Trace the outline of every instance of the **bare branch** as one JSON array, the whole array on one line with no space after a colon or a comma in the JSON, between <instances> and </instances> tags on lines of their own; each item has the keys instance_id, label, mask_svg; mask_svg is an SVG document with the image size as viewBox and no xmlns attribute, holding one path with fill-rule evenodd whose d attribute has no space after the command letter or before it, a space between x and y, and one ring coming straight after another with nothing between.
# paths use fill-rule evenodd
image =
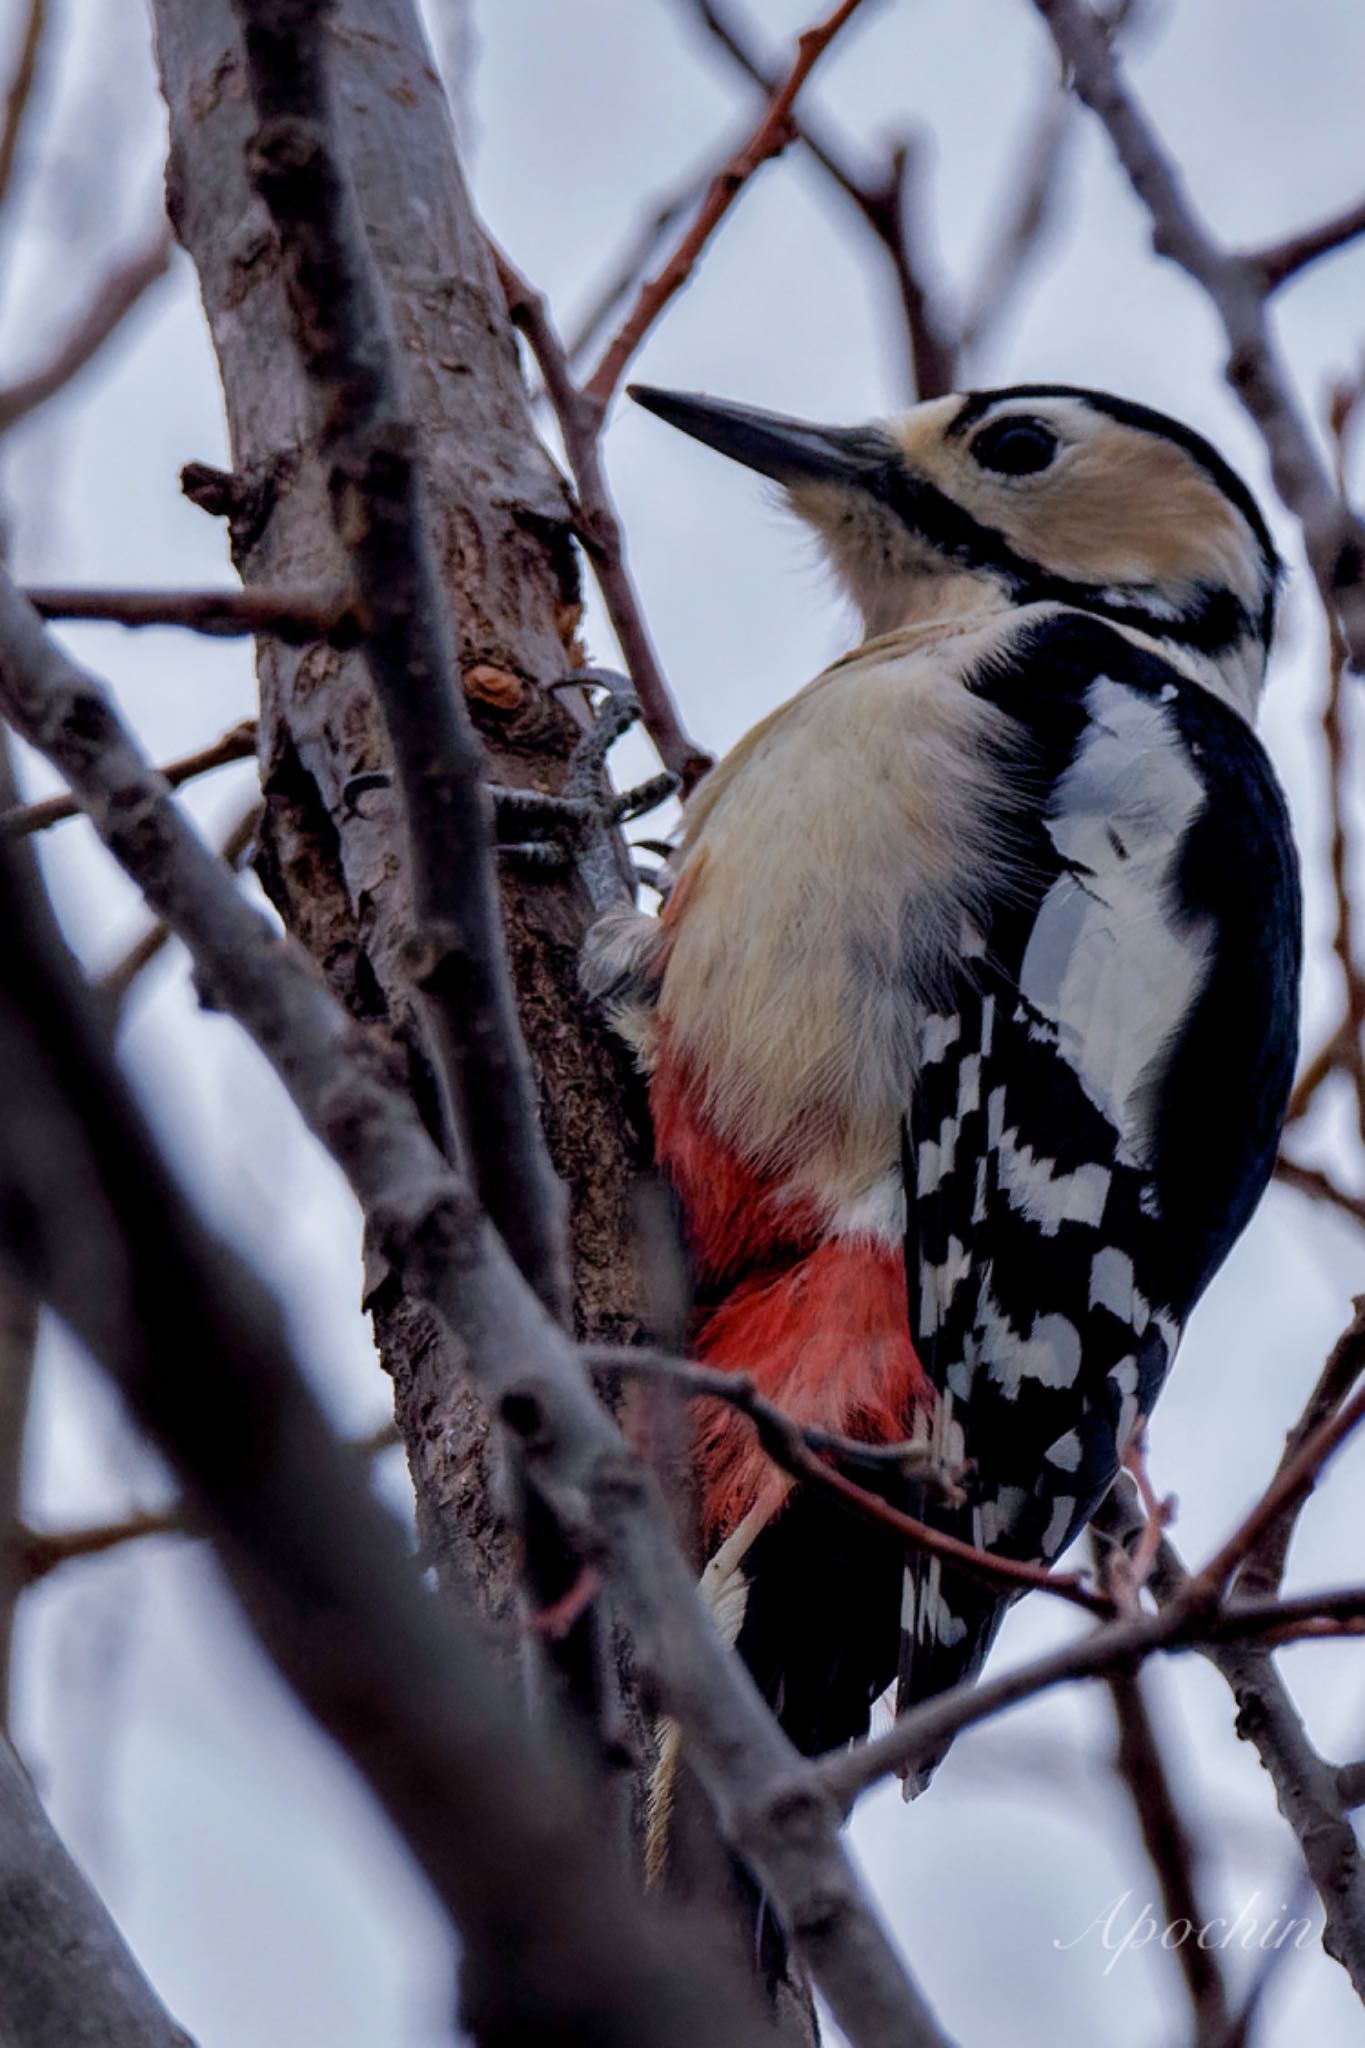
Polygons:
<instances>
[{"instance_id":1,"label":"bare branch","mask_svg":"<svg viewBox=\"0 0 1365 2048\"><path fill-rule=\"evenodd\" d=\"M1209 1921L1200 1898L1197 1849L1181 1813L1140 1673L1129 1668L1110 1672L1107 1683L1117 1728L1114 1770L1127 1793L1161 1892L1166 1926L1201 1930ZM1185 1939L1177 1944L1177 1959L1191 2006L1193 2048L1233 2048L1228 2039L1229 2011L1227 1988L1216 1952L1197 1940ZM1097 1538L1092 1538L1102 1566L1104 1554Z\"/></svg>"},{"instance_id":2,"label":"bare branch","mask_svg":"<svg viewBox=\"0 0 1365 2048\"><path fill-rule=\"evenodd\" d=\"M686 793L712 765L712 758L687 733L660 667L626 561L624 540L600 459L601 412L573 383L566 357L544 301L498 250L493 251L512 321L526 336L560 426L573 475L581 519L580 530L641 707L644 722L666 768L679 776Z\"/></svg>"},{"instance_id":3,"label":"bare branch","mask_svg":"<svg viewBox=\"0 0 1365 2048\"><path fill-rule=\"evenodd\" d=\"M623 302L638 288L642 275L670 231L698 205L712 181L742 145L745 135L740 135L715 158L714 168L692 172L646 203L637 224L602 285L582 311L562 347L570 365L576 364L586 355Z\"/></svg>"},{"instance_id":4,"label":"bare branch","mask_svg":"<svg viewBox=\"0 0 1365 2048\"><path fill-rule=\"evenodd\" d=\"M583 1353L590 1368L598 1372L668 1380L690 1397L724 1401L753 1422L762 1445L775 1464L802 1481L838 1499L854 1515L877 1524L911 1548L942 1558L967 1576L1013 1596L1027 1590L1047 1591L1095 1615L1108 1617L1115 1611L1111 1601L1086 1589L1078 1575L1056 1573L972 1547L899 1510L826 1462L824 1454L866 1460L868 1447L828 1433L802 1429L774 1405L758 1395L747 1376L711 1370L644 1350L617 1351L593 1346ZM883 1447L885 1460L905 1469L917 1446ZM928 1465L915 1475L927 1480L936 1476ZM940 1486L947 1475L937 1474Z\"/></svg>"},{"instance_id":5,"label":"bare branch","mask_svg":"<svg viewBox=\"0 0 1365 2048\"><path fill-rule=\"evenodd\" d=\"M825 21L801 32L793 65L773 95L753 136L710 185L694 219L660 273L642 287L630 314L603 354L584 391L603 414L632 357L668 303L688 281L709 240L752 175L791 141L794 131L791 114L796 99L812 68L860 5L862 0L842 0Z\"/></svg>"},{"instance_id":6,"label":"bare branch","mask_svg":"<svg viewBox=\"0 0 1365 2048\"><path fill-rule=\"evenodd\" d=\"M1248 259L1260 273L1268 290L1274 290L1316 261L1339 250L1365 234L1365 202L1364 198L1329 219L1258 251L1250 252Z\"/></svg>"},{"instance_id":7,"label":"bare branch","mask_svg":"<svg viewBox=\"0 0 1365 2048\"><path fill-rule=\"evenodd\" d=\"M5 203L11 185L20 135L36 79L38 57L46 22L46 0L30 0L13 76L6 94L3 122L0 126L0 207Z\"/></svg>"},{"instance_id":8,"label":"bare branch","mask_svg":"<svg viewBox=\"0 0 1365 2048\"><path fill-rule=\"evenodd\" d=\"M858 1887L840 1842L838 1812L812 1784L741 1664L716 1638L673 1537L663 1500L587 1383L576 1350L521 1283L505 1249L431 1140L408 1097L392 1085L369 1034L349 1019L306 959L242 898L225 869L195 835L91 678L80 670L0 575L0 702L8 719L71 781L107 846L189 950L200 982L247 1031L277 1072L307 1123L346 1173L382 1253L416 1299L428 1304L465 1349L470 1370L492 1407L519 1436L534 1483L581 1542L585 1562L600 1560L660 1703L683 1730L689 1756L728 1836L748 1858L854 2048L942 2048L942 2037Z\"/></svg>"},{"instance_id":9,"label":"bare branch","mask_svg":"<svg viewBox=\"0 0 1365 2048\"><path fill-rule=\"evenodd\" d=\"M1233 1586L1238 1596L1271 1595L1278 1593L1297 1520L1317 1481L1321 1463L1309 1462L1320 1432L1336 1415L1365 1370L1365 1296L1356 1301L1354 1318L1332 1349L1301 1415L1288 1434L1273 1485L1278 1488L1289 1478L1293 1489L1282 1496L1282 1506L1266 1518L1248 1546Z\"/></svg>"},{"instance_id":10,"label":"bare branch","mask_svg":"<svg viewBox=\"0 0 1365 2048\"><path fill-rule=\"evenodd\" d=\"M162 2007L114 1924L55 1834L28 1776L9 1742L0 1734L0 2025L15 2048L194 2048L192 2043Z\"/></svg>"},{"instance_id":11,"label":"bare branch","mask_svg":"<svg viewBox=\"0 0 1365 2048\"><path fill-rule=\"evenodd\" d=\"M564 1199L539 1130L534 1082L522 1038L504 945L492 849L485 763L460 683L448 605L431 558L414 430L403 409L392 337L357 209L335 142L322 29L327 6L301 7L288 0L235 0L244 28L249 85L260 124L249 151L250 168L282 242L296 346L317 396L334 520L370 627L365 656L391 747L404 810L414 929L410 956L452 1124L469 1148L479 1192L521 1270L560 1316L570 1301Z\"/></svg>"},{"instance_id":12,"label":"bare branch","mask_svg":"<svg viewBox=\"0 0 1365 2048\"><path fill-rule=\"evenodd\" d=\"M131 628L154 626L180 627L217 638L270 634L294 646L319 641L346 650L360 641L364 628L354 608L347 601L320 599L306 593L277 590L92 590L46 587L25 589L26 598L44 618L112 622Z\"/></svg>"},{"instance_id":13,"label":"bare branch","mask_svg":"<svg viewBox=\"0 0 1365 2048\"><path fill-rule=\"evenodd\" d=\"M1289 1541L1294 1519L1328 1459L1365 1418L1365 1387L1339 1406L1341 1388L1355 1384L1365 1370L1365 1297L1359 1299L1353 1321L1335 1347L1276 1473L1262 1497L1207 1564L1191 1580L1186 1595L1196 1598L1225 1589L1238 1566L1268 1543L1274 1548Z\"/></svg>"},{"instance_id":14,"label":"bare branch","mask_svg":"<svg viewBox=\"0 0 1365 2048\"><path fill-rule=\"evenodd\" d=\"M16 1527L6 1546L17 1556L26 1591L64 1565L97 1556L153 1536L187 1533L183 1511L178 1504L164 1510L143 1512L91 1526L49 1532L36 1530L21 1524Z\"/></svg>"},{"instance_id":15,"label":"bare branch","mask_svg":"<svg viewBox=\"0 0 1365 2048\"><path fill-rule=\"evenodd\" d=\"M1253 1744L1273 1785L1279 1809L1295 1835L1324 1911L1323 1948L1346 1968L1358 1996L1365 1998L1365 1870L1333 1769L1314 1749L1291 1697L1270 1655L1253 1642L1211 1645L1205 1652L1232 1689L1238 1710L1236 1726L1239 1736ZM1097 1521L1114 1540L1130 1546L1142 1540L1143 1519L1130 1485L1122 1477ZM1165 1614L1187 1607L1189 1574L1169 1538L1160 1538L1154 1584ZM1239 1615L1245 1607L1276 1605L1240 1602L1231 1612ZM1287 1609L1304 1603L1281 1603Z\"/></svg>"},{"instance_id":16,"label":"bare branch","mask_svg":"<svg viewBox=\"0 0 1365 2048\"><path fill-rule=\"evenodd\" d=\"M0 436L65 389L99 352L150 289L168 270L174 245L167 223L159 219L149 238L138 250L111 269L96 286L85 308L45 364L5 389L0 389Z\"/></svg>"},{"instance_id":17,"label":"bare branch","mask_svg":"<svg viewBox=\"0 0 1365 2048\"><path fill-rule=\"evenodd\" d=\"M1274 1176L1278 1180L1315 1200L1331 1204L1360 1223L1365 1224L1365 1198L1351 1193L1323 1171L1293 1159L1282 1152L1276 1160Z\"/></svg>"},{"instance_id":18,"label":"bare branch","mask_svg":"<svg viewBox=\"0 0 1365 2048\"><path fill-rule=\"evenodd\" d=\"M158 772L171 788L177 787L208 772L255 756L257 734L255 720L245 720L230 729L208 747L164 765ZM81 805L71 796L55 796L0 813L0 836L13 838L27 836L82 815Z\"/></svg>"},{"instance_id":19,"label":"bare branch","mask_svg":"<svg viewBox=\"0 0 1365 2048\"><path fill-rule=\"evenodd\" d=\"M92 985L96 993L110 1004L117 1017L140 976L159 956L174 935L164 921L154 921L112 966L94 980ZM259 800L253 799L219 845L219 856L227 867L237 870L242 866L255 840L262 810Z\"/></svg>"},{"instance_id":20,"label":"bare branch","mask_svg":"<svg viewBox=\"0 0 1365 2048\"><path fill-rule=\"evenodd\" d=\"M1171 259L1203 288L1221 318L1231 351L1226 372L1229 382L1261 433L1275 486L1285 506L1301 523L1308 558L1326 604L1338 620L1354 667L1365 670L1365 527L1338 494L1293 396L1267 324L1267 282L1256 261L1218 247L1187 198L1176 169L1145 114L1124 85L1105 25L1084 0L1035 0L1078 93L1103 124L1136 195L1151 215L1157 252Z\"/></svg>"},{"instance_id":21,"label":"bare branch","mask_svg":"<svg viewBox=\"0 0 1365 2048\"><path fill-rule=\"evenodd\" d=\"M793 125L798 140L862 216L890 263L906 329L911 389L920 400L942 395L955 389L957 370L957 340L943 331L912 240L907 187L914 160L913 143L907 139L888 151L874 174L859 171L817 117L804 112ZM739 67L771 100L782 88L782 72L761 60L733 18L709 0L686 0L686 6Z\"/></svg>"},{"instance_id":22,"label":"bare branch","mask_svg":"<svg viewBox=\"0 0 1365 2048\"><path fill-rule=\"evenodd\" d=\"M177 1499L161 1510L135 1512L119 1518L87 1526L53 1530L40 1530L18 1523L7 1545L0 1543L0 1557L8 1547L18 1560L22 1589L27 1590L67 1564L78 1562L160 1535L202 1536L183 1502ZM395 1425L390 1421L351 1447L355 1455L368 1459L392 1447L400 1441Z\"/></svg>"},{"instance_id":23,"label":"bare branch","mask_svg":"<svg viewBox=\"0 0 1365 2048\"><path fill-rule=\"evenodd\" d=\"M753 1422L765 1449L793 1476L807 1476L799 1447L867 1469L897 1472L936 1492L949 1505L960 1506L965 1498L954 1474L936 1462L930 1447L920 1442L871 1443L797 1422L760 1394L749 1374L714 1369L645 1347L623 1348L588 1344L581 1351L587 1369L600 1379L639 1378L674 1388L685 1399L712 1399L729 1405Z\"/></svg>"},{"instance_id":24,"label":"bare branch","mask_svg":"<svg viewBox=\"0 0 1365 2048\"><path fill-rule=\"evenodd\" d=\"M684 1959L679 1938L649 1923L620 1863L604 1853L588 1820L586 1782L547 1727L532 1728L473 1617L423 1591L398 1526L369 1494L308 1388L277 1305L242 1261L192 1214L172 1182L15 849L0 856L7 942L0 968L0 1049L7 1103L0 1149L6 1248L99 1361L176 1472L262 1642L311 1713L350 1757L414 1853L464 1940L463 2020L475 2039L493 2042L635 2037L658 2048L680 2048L700 2030L746 2048L757 2028L755 2012ZM196 1361L191 1392L183 1368L187 1354Z\"/></svg>"}]
</instances>

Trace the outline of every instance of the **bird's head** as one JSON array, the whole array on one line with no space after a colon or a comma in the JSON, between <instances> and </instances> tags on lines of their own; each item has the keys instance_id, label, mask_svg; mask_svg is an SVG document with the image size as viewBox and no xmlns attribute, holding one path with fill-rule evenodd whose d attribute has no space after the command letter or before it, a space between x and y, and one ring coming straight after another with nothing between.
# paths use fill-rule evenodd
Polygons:
<instances>
[{"instance_id":1,"label":"bird's head","mask_svg":"<svg viewBox=\"0 0 1365 2048\"><path fill-rule=\"evenodd\" d=\"M819 426L711 399L634 385L631 396L663 420L781 484L796 512L815 529L872 636L930 619L1049 601L1075 606L1151 636L1184 668L1250 717L1259 695L1273 622L1279 563L1266 523L1247 487L1211 445L1190 429L1157 412L1098 391L1036 384L931 400L893 421L850 429Z\"/></svg>"}]
</instances>

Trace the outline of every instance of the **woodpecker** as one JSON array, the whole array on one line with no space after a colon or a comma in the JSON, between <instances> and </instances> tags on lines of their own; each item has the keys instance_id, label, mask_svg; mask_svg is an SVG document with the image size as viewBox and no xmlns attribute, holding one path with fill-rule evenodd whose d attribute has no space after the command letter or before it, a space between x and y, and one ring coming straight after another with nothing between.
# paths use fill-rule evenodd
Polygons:
<instances>
[{"instance_id":1,"label":"woodpecker","mask_svg":"<svg viewBox=\"0 0 1365 2048\"><path fill-rule=\"evenodd\" d=\"M987 1551L1051 1567L1097 1508L1152 1408L1191 1310L1248 1220L1269 1178L1295 1063L1300 949L1298 874L1282 795L1253 727L1271 635L1280 565L1266 523L1245 484L1203 437L1153 410L1101 392L1037 384L934 399L890 424L834 430L699 396L635 388L648 411L774 482L816 534L863 618L864 639L740 740L686 802L670 893L658 918L619 907L592 934L584 973L647 1071L658 1163L676 1194L697 1285L697 1358L751 1376L796 1420L877 1443L920 1439L969 1472L965 1505L922 1509L941 1528ZM698 1439L708 1598L796 1745L813 1754L865 1734L872 1704L895 1683L903 1706L977 1674L1009 1601L902 1545L776 1470L739 1414L709 1410Z\"/></svg>"}]
</instances>

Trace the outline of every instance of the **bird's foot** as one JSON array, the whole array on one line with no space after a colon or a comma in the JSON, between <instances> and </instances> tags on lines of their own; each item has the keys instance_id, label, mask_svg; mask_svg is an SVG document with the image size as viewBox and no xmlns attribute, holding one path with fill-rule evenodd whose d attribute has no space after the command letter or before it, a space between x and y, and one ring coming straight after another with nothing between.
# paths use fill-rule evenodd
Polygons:
<instances>
[{"instance_id":1,"label":"bird's foot","mask_svg":"<svg viewBox=\"0 0 1365 2048\"><path fill-rule=\"evenodd\" d=\"M619 826L658 807L679 789L678 777L665 772L623 792L613 792L606 776L606 760L611 746L640 719L640 706L627 679L609 670L589 667L550 687L601 691L593 723L574 748L559 793L495 786L491 788L499 854L542 868L561 869L573 863L583 875L597 909L634 896L634 876L627 851L617 835Z\"/></svg>"}]
</instances>

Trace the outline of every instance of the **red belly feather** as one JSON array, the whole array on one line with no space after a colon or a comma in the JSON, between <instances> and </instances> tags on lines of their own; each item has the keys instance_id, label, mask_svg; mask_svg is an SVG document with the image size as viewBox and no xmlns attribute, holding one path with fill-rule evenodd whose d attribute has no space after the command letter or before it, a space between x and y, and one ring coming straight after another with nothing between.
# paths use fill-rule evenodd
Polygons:
<instances>
[{"instance_id":1,"label":"red belly feather","mask_svg":"<svg viewBox=\"0 0 1365 2048\"><path fill-rule=\"evenodd\" d=\"M911 1433L915 1411L932 1397L910 1337L904 1262L900 1250L869 1239L825 1235L813 1206L780 1201L774 1177L750 1166L712 1131L701 1104L701 1090L664 1044L650 1085L657 1158L679 1195L701 1295L721 1298L704 1308L695 1341L696 1356L711 1367L747 1372L764 1395L797 1421L871 1442L899 1442ZM703 1472L703 1515L708 1549L715 1546L755 1505L777 1506L788 1483L758 1446L754 1430L741 1416L718 1405L707 1410L698 1433Z\"/></svg>"}]
</instances>

